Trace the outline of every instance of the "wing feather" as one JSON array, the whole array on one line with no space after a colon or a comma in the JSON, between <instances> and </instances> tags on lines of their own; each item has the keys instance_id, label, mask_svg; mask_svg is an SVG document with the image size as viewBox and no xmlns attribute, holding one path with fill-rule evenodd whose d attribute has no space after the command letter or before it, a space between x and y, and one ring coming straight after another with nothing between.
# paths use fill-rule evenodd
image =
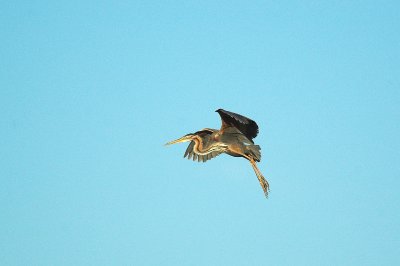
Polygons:
<instances>
[{"instance_id":1,"label":"wing feather","mask_svg":"<svg viewBox=\"0 0 400 266\"><path fill-rule=\"evenodd\" d=\"M184 158L188 156L188 159L190 159L191 155L189 154L193 151L194 143L195 145L194 141L191 141L186 150L184 156Z\"/></svg>"},{"instance_id":2,"label":"wing feather","mask_svg":"<svg viewBox=\"0 0 400 266\"><path fill-rule=\"evenodd\" d=\"M219 109L215 111L218 112L221 118L222 122L221 130L224 130L229 127L234 127L236 128L245 135L248 139L252 141L252 139L256 137L258 134L259 129L257 123L251 119L241 115L232 112L226 111L222 109Z\"/></svg>"}]
</instances>

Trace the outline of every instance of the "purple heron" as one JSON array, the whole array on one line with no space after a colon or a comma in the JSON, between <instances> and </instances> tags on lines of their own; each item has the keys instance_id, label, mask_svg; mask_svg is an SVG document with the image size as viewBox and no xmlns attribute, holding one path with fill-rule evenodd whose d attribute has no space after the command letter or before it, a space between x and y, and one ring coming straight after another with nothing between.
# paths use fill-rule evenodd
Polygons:
<instances>
[{"instance_id":1,"label":"purple heron","mask_svg":"<svg viewBox=\"0 0 400 266\"><path fill-rule=\"evenodd\" d=\"M205 128L197 132L188 134L176 140L167 143L164 145L169 145L184 142L190 142L184 155L189 159L193 158L193 161L205 162L223 153L236 157L242 157L248 160L253 168L266 197L268 197L269 185L267 181L261 173L256 164L256 162L260 162L261 158L260 146L254 144L253 139L258 135L258 126L255 121L244 116L221 109L215 110L218 112L222 121L222 125L219 130L215 129Z\"/></svg>"}]
</instances>

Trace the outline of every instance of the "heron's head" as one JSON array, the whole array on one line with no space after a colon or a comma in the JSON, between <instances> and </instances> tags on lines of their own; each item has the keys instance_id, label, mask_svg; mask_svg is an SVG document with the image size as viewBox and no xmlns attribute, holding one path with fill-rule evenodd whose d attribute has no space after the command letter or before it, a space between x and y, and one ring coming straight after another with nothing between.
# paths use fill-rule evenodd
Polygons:
<instances>
[{"instance_id":1,"label":"heron's head","mask_svg":"<svg viewBox=\"0 0 400 266\"><path fill-rule=\"evenodd\" d=\"M169 142L164 145L170 145L178 143L187 142L192 140L195 135L196 134L189 133L191 134L187 134L180 138Z\"/></svg>"}]
</instances>

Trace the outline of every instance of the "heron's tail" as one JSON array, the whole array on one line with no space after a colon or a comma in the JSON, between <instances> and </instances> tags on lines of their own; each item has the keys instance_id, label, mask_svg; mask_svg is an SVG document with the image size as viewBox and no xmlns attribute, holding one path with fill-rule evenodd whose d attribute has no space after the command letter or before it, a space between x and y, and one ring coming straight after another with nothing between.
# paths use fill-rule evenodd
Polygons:
<instances>
[{"instance_id":1,"label":"heron's tail","mask_svg":"<svg viewBox=\"0 0 400 266\"><path fill-rule=\"evenodd\" d=\"M261 147L258 145L248 145L247 147L248 153L255 161L260 162L261 158Z\"/></svg>"}]
</instances>

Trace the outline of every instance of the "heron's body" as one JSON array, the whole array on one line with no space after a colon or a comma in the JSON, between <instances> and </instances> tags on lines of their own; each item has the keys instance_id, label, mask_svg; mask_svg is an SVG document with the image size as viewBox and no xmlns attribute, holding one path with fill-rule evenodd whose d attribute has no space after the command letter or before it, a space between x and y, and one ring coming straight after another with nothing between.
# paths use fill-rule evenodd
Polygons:
<instances>
[{"instance_id":1,"label":"heron's body","mask_svg":"<svg viewBox=\"0 0 400 266\"><path fill-rule=\"evenodd\" d=\"M216 110L220 115L223 123L220 130L208 128L186 135L179 139L172 141L166 144L171 144L190 141L190 143L186 150L184 157L195 160L204 162L213 158L223 153L236 157L242 157L249 160L257 176L266 196L268 197L269 185L257 167L256 162L260 162L261 159L260 146L254 144L252 139L256 137L258 133L258 125L252 120L241 115L220 109Z\"/></svg>"}]
</instances>

